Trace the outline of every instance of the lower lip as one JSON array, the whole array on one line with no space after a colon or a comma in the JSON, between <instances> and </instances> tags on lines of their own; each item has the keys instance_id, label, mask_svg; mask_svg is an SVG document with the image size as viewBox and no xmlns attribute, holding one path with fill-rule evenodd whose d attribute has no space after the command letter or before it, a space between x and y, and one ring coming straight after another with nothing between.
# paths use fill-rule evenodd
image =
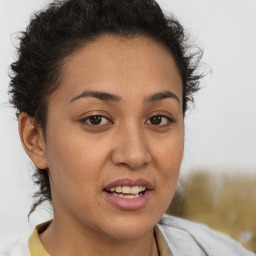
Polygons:
<instances>
[{"instance_id":1,"label":"lower lip","mask_svg":"<svg viewBox=\"0 0 256 256\"><path fill-rule=\"evenodd\" d=\"M144 207L146 205L150 198L152 194L152 192L151 190L147 190L143 195L137 198L128 199L126 198L122 198L111 194L105 191L103 191L103 193L108 202L116 207L117 207L123 210L137 210Z\"/></svg>"}]
</instances>

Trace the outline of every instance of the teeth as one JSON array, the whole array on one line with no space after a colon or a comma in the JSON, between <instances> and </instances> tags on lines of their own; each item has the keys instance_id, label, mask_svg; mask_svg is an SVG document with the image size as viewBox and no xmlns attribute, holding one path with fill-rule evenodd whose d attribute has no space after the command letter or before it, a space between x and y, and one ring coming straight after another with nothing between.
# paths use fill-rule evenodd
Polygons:
<instances>
[{"instance_id":1,"label":"teeth","mask_svg":"<svg viewBox=\"0 0 256 256\"><path fill-rule=\"evenodd\" d=\"M134 194L138 194L140 191L139 187L137 186L133 186L132 188L131 186L130 193Z\"/></svg>"},{"instance_id":2,"label":"teeth","mask_svg":"<svg viewBox=\"0 0 256 256\"><path fill-rule=\"evenodd\" d=\"M144 186L131 186L133 187L125 186L119 186L115 187L112 187L108 190L113 193L113 192L127 194L132 194L136 195L140 193L141 192L146 190L146 187Z\"/></svg>"},{"instance_id":3,"label":"teeth","mask_svg":"<svg viewBox=\"0 0 256 256\"><path fill-rule=\"evenodd\" d=\"M127 193L127 194L131 193L131 187L126 186L122 186L122 193Z\"/></svg>"},{"instance_id":4,"label":"teeth","mask_svg":"<svg viewBox=\"0 0 256 256\"><path fill-rule=\"evenodd\" d=\"M140 194L132 195L126 195L113 193L113 195L121 198L131 199L140 197L141 196L142 196L141 192Z\"/></svg>"},{"instance_id":5,"label":"teeth","mask_svg":"<svg viewBox=\"0 0 256 256\"><path fill-rule=\"evenodd\" d=\"M115 188L115 191L118 193L122 192L122 190L121 186L119 186Z\"/></svg>"}]
</instances>

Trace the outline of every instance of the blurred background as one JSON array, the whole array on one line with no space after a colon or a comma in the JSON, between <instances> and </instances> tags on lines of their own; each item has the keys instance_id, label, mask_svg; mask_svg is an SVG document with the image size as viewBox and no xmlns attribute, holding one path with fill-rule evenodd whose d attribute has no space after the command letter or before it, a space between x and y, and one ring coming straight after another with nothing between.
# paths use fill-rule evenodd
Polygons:
<instances>
[{"instance_id":1,"label":"blurred background","mask_svg":"<svg viewBox=\"0 0 256 256\"><path fill-rule=\"evenodd\" d=\"M203 89L195 96L195 105L189 110L186 118L185 145L185 151L181 171L180 182L174 199L168 210L171 214L204 223L215 229L219 230L228 234L248 248L256 252L256 100L256 78L255 74L256 44L256 15L256 0L214 0L157 0L165 11L173 13L190 33L192 41L204 49L203 65L202 69L212 69L203 81ZM32 195L36 190L30 177L33 172L31 162L25 154L19 141L15 112L8 103L8 67L15 59L15 47L18 43L16 31L23 31L28 24L31 14L45 6L50 1L42 0L0 0L0 142L0 249L10 241L18 237L30 234L35 225L52 217L50 207L47 203L34 213L28 222L27 215L32 202Z\"/></svg>"}]
</instances>

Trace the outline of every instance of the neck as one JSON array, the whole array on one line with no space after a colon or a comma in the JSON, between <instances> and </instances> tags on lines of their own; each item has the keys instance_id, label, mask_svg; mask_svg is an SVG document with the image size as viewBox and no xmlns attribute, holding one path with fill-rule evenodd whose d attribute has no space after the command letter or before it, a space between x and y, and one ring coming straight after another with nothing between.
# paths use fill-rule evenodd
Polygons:
<instances>
[{"instance_id":1,"label":"neck","mask_svg":"<svg viewBox=\"0 0 256 256\"><path fill-rule=\"evenodd\" d=\"M78 225L69 221L60 223L57 219L54 219L48 228L42 233L38 235L42 243L51 256L58 256L56 255L69 256L77 255L86 256L88 255L93 256L116 255L139 256L143 255L154 256L158 255L157 247L154 236L153 229L139 237L128 239L122 239L114 238L96 231L88 227L83 227L82 225ZM68 223L70 224L63 225L63 223Z\"/></svg>"}]
</instances>

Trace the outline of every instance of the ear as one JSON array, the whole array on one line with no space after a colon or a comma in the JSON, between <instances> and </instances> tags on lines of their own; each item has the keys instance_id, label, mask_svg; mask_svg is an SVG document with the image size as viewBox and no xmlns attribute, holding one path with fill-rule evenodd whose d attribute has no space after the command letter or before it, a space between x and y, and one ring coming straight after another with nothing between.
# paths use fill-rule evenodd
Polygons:
<instances>
[{"instance_id":1,"label":"ear","mask_svg":"<svg viewBox=\"0 0 256 256\"><path fill-rule=\"evenodd\" d=\"M37 168L42 169L46 169L48 166L48 164L45 151L46 147L42 129L41 128L36 126L33 118L30 117L27 113L23 112L22 112L19 117L19 131L20 137L23 147L30 158Z\"/></svg>"}]
</instances>

